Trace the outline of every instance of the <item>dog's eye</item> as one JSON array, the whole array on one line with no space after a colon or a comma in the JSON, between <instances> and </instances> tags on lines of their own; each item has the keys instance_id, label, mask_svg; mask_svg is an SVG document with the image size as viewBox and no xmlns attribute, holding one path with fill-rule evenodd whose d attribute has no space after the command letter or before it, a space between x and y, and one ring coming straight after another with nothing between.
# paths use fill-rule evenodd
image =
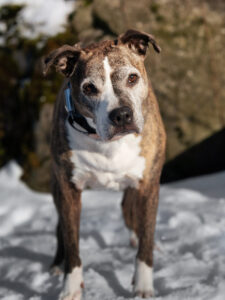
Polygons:
<instances>
[{"instance_id":1,"label":"dog's eye","mask_svg":"<svg viewBox=\"0 0 225 300\"><path fill-rule=\"evenodd\" d=\"M136 83L138 79L138 75L136 74L130 74L128 77L128 82L131 86L132 85Z\"/></svg>"},{"instance_id":2,"label":"dog's eye","mask_svg":"<svg viewBox=\"0 0 225 300\"><path fill-rule=\"evenodd\" d=\"M85 83L83 86L83 92L87 95L93 95L98 93L98 91L94 84L92 83Z\"/></svg>"}]
</instances>

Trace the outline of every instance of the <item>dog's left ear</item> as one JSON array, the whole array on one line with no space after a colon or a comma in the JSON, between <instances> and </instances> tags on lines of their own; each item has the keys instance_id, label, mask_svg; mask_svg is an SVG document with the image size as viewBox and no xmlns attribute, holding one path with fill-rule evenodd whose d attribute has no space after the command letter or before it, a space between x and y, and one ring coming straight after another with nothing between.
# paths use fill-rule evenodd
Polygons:
<instances>
[{"instance_id":1,"label":"dog's left ear","mask_svg":"<svg viewBox=\"0 0 225 300\"><path fill-rule=\"evenodd\" d=\"M51 66L55 66L57 71L61 72L64 76L68 77L72 76L73 73L75 69L75 67L80 55L80 50L75 46L74 46L65 45L53 51L44 59L43 64L43 71L44 75L46 75Z\"/></svg>"},{"instance_id":2,"label":"dog's left ear","mask_svg":"<svg viewBox=\"0 0 225 300\"><path fill-rule=\"evenodd\" d=\"M128 45L129 48L133 50L140 55L141 55L144 57L145 57L149 43L151 43L154 49L157 53L161 53L161 49L158 45L153 36L147 33L134 30L130 29L125 33L119 36L118 41L119 45L120 43Z\"/></svg>"}]
</instances>

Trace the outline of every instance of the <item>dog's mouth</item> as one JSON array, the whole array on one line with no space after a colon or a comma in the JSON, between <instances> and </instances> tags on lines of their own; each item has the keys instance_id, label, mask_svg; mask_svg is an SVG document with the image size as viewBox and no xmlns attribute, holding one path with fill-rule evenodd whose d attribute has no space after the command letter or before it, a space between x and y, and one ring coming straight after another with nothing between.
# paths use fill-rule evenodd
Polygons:
<instances>
[{"instance_id":1,"label":"dog's mouth","mask_svg":"<svg viewBox=\"0 0 225 300\"><path fill-rule=\"evenodd\" d=\"M125 129L125 128L120 129L116 128L115 132L113 134L110 138L110 140L118 139L124 137L126 135L134 133L138 133L136 134L140 133L138 129L136 128Z\"/></svg>"},{"instance_id":2,"label":"dog's mouth","mask_svg":"<svg viewBox=\"0 0 225 300\"><path fill-rule=\"evenodd\" d=\"M103 139L96 133L97 134L89 134L90 137L97 140L102 141L109 142L113 141L118 140L129 134L136 133L136 134L140 134L140 130L135 126L133 126L129 128L123 128L115 127L113 131L107 138Z\"/></svg>"},{"instance_id":3,"label":"dog's mouth","mask_svg":"<svg viewBox=\"0 0 225 300\"><path fill-rule=\"evenodd\" d=\"M137 126L132 123L133 124L125 125L127 126L122 126L114 127L114 130L113 130L111 138L113 138L115 136L122 136L132 133L138 133L136 134L140 133L140 131L137 127Z\"/></svg>"},{"instance_id":4,"label":"dog's mouth","mask_svg":"<svg viewBox=\"0 0 225 300\"><path fill-rule=\"evenodd\" d=\"M97 133L95 134L89 134L89 138L90 136L91 138L96 140L108 142L112 142L120 139L129 134L135 133L137 134L141 133L137 130L123 130L125 131L120 131L111 135L106 139L103 140Z\"/></svg>"},{"instance_id":5,"label":"dog's mouth","mask_svg":"<svg viewBox=\"0 0 225 300\"><path fill-rule=\"evenodd\" d=\"M126 131L118 133L112 136L109 140L109 141L113 141L118 140L125 136L129 134L135 133L138 134L139 132L135 130L128 130L130 131Z\"/></svg>"}]
</instances>

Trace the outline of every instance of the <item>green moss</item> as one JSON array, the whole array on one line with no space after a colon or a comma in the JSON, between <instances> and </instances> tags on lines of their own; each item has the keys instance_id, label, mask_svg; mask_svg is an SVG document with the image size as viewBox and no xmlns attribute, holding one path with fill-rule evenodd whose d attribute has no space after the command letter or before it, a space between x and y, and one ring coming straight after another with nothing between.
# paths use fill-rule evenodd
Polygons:
<instances>
[{"instance_id":1,"label":"green moss","mask_svg":"<svg viewBox=\"0 0 225 300\"><path fill-rule=\"evenodd\" d=\"M165 20L164 16L160 15L157 15L156 17L156 21L159 22L164 22Z\"/></svg>"},{"instance_id":2,"label":"green moss","mask_svg":"<svg viewBox=\"0 0 225 300\"><path fill-rule=\"evenodd\" d=\"M82 1L84 6L86 7L91 5L93 2L93 0L84 0Z\"/></svg>"},{"instance_id":3,"label":"green moss","mask_svg":"<svg viewBox=\"0 0 225 300\"><path fill-rule=\"evenodd\" d=\"M152 13L158 13L159 11L159 5L157 3L153 2L152 4L151 2L150 9Z\"/></svg>"}]
</instances>

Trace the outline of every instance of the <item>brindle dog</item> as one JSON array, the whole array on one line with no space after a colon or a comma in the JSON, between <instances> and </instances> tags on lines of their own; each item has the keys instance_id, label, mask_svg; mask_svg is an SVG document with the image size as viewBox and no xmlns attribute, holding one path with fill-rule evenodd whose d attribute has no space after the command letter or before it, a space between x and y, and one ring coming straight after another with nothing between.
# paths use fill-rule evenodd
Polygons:
<instances>
[{"instance_id":1,"label":"brindle dog","mask_svg":"<svg viewBox=\"0 0 225 300\"><path fill-rule=\"evenodd\" d=\"M80 300L82 296L83 279L82 274L82 265L79 253L79 228L81 208L81 193L84 188L106 188L120 190L124 190L122 207L125 223L132 233L132 243L138 243L138 250L136 259L134 279L134 294L144 298L148 298L153 295L153 280L152 276L154 237L158 199L160 175L164 160L166 137L157 102L150 83L147 77L144 62L148 45L152 44L155 51L161 52L155 40L150 34L133 30L129 30L113 41L105 41L85 47L65 45L54 51L45 59L44 66L45 75L52 65L67 78L56 102L54 112L51 143L52 163L53 196L59 217L59 223L57 229L58 245L53 265L57 266L65 261L65 285L59 299L68 300ZM70 101L75 116L72 122L68 117L68 104L65 109L65 100ZM64 92L67 88L67 100Z\"/></svg>"}]
</instances>

